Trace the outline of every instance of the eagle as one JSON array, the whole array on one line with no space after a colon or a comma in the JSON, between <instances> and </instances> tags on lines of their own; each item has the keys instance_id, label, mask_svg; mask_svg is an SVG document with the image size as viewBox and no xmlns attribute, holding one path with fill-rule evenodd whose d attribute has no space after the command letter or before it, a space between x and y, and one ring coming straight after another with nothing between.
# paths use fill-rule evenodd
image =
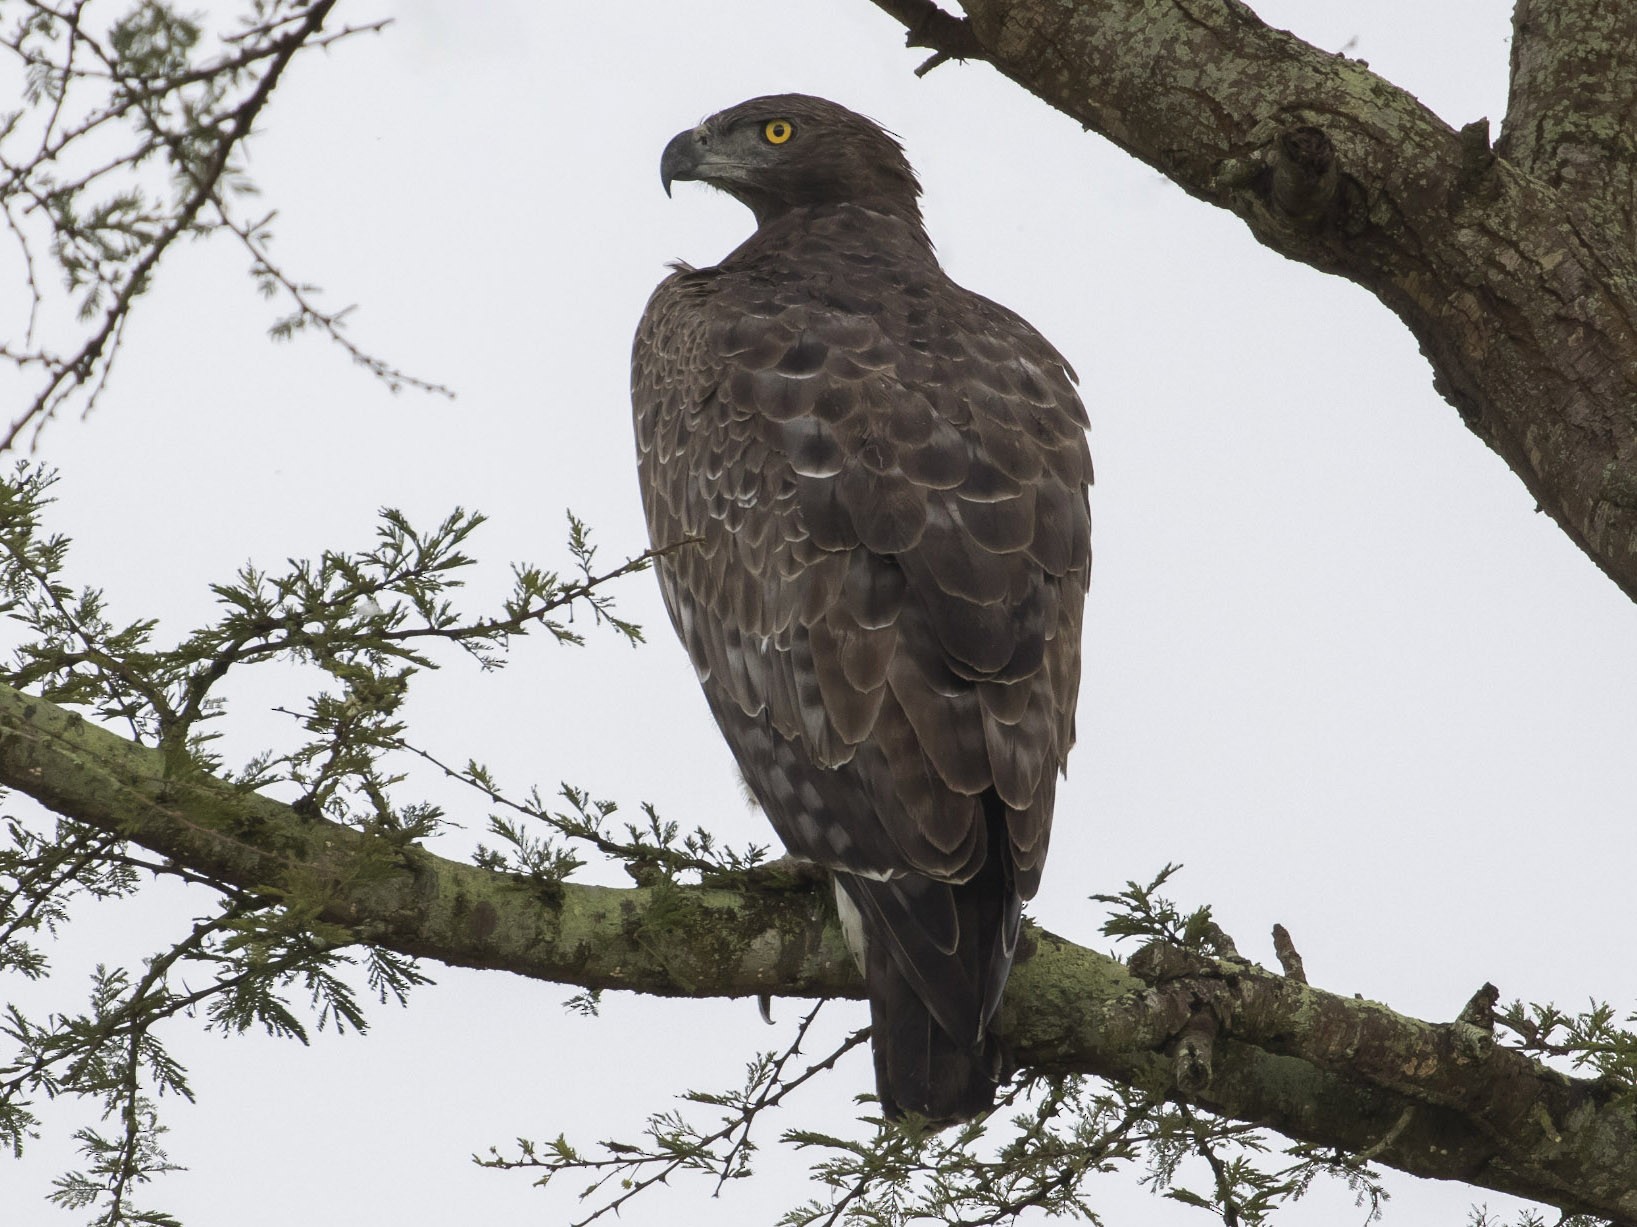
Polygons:
<instances>
[{"instance_id":1,"label":"eagle","mask_svg":"<svg viewBox=\"0 0 1637 1227\"><path fill-rule=\"evenodd\" d=\"M913 1114L939 1125L970 1119L992 1106L1003 1064L995 1017L1018 945L1022 902L1035 895L1046 856L1056 785L1075 735L1082 616L1090 563L1088 422L1069 362L1018 314L953 282L942 270L921 219L919 183L897 139L872 121L824 98L785 94L754 98L714 115L668 142L661 159L661 181L698 180L731 194L755 214L755 234L712 268L676 264L648 301L634 340L631 384L641 492L665 605L743 777L789 852L831 871L841 920L867 985L878 1099L887 1119Z\"/></svg>"}]
</instances>

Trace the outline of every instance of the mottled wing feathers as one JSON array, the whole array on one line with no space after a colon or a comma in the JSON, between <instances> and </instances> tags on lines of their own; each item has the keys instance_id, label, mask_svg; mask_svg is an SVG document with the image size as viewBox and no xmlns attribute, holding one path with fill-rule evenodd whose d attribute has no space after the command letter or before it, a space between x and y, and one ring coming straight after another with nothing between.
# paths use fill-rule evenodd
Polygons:
<instances>
[{"instance_id":1,"label":"mottled wing feathers","mask_svg":"<svg viewBox=\"0 0 1637 1227\"><path fill-rule=\"evenodd\" d=\"M791 850L851 875L846 889L873 934L891 934L893 964L942 1029L982 1031L998 1002L1016 940L1018 900L1034 894L1046 850L1055 782L1073 738L1080 620L1089 564L1085 416L1066 362L1021 318L947 280L915 227L862 208L797 212L770 224L718 268L678 271L656 290L637 334L632 375L642 493L654 544L681 545L658 564L666 604L746 778ZM1005 885L960 886L988 873Z\"/></svg>"},{"instance_id":2,"label":"mottled wing feathers","mask_svg":"<svg viewBox=\"0 0 1637 1227\"><path fill-rule=\"evenodd\" d=\"M1089 560L1084 414L1063 359L1017 316L948 282L928 256L914 263L918 277L885 280L871 264L846 259L856 228L885 220L842 216L781 255L782 267L676 273L655 294L638 337L633 373L644 497L655 543L694 541L660 566L668 605L704 683L832 768L851 761L866 741L877 749L861 783L908 862L838 867L880 872L906 867L956 879L972 872L974 810L958 800L994 787L1005 802L1027 894L1043 851L1052 782L1072 741L1080 609Z\"/></svg>"}]
</instances>

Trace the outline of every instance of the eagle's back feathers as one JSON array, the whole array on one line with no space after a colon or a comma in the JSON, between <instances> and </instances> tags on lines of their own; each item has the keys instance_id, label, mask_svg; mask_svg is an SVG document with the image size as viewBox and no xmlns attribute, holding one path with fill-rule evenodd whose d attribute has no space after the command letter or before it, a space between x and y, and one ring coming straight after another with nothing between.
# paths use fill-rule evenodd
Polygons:
<instances>
[{"instance_id":1,"label":"eagle's back feathers","mask_svg":"<svg viewBox=\"0 0 1637 1227\"><path fill-rule=\"evenodd\" d=\"M1082 607L1089 565L1087 421L1067 362L1022 318L947 279L913 215L844 202L795 207L764 220L755 235L716 267L675 271L649 300L633 349L632 386L642 494L654 545L692 541L657 564L667 608L747 781L791 852L830 867L863 925L880 1089L890 1115L909 1109L935 1119L967 1118L992 1100L999 1057L988 1032L1015 951L1020 901L1034 894L1047 847L1055 783L1073 739Z\"/></svg>"}]
</instances>

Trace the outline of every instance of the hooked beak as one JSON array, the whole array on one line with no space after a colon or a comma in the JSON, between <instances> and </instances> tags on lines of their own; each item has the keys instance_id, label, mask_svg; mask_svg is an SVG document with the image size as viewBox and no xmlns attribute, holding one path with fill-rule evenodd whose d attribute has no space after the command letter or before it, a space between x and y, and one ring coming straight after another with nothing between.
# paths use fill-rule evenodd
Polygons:
<instances>
[{"instance_id":1,"label":"hooked beak","mask_svg":"<svg viewBox=\"0 0 1637 1227\"><path fill-rule=\"evenodd\" d=\"M676 180L698 180L700 176L698 172L706 159L709 149L709 138L703 126L677 133L667 144L662 154L660 170L662 185L669 198L672 184Z\"/></svg>"}]
</instances>

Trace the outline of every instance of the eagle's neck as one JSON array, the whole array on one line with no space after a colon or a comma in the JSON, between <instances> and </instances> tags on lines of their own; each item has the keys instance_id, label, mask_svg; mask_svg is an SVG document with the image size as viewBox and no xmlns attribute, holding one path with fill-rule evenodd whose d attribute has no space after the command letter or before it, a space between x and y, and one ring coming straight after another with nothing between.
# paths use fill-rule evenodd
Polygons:
<instances>
[{"instance_id":1,"label":"eagle's neck","mask_svg":"<svg viewBox=\"0 0 1637 1227\"><path fill-rule=\"evenodd\" d=\"M915 205L892 207L892 202L867 201L793 207L761 221L755 233L723 262L721 267L738 266L799 255L803 251L852 254L885 263L937 263L933 248Z\"/></svg>"}]
</instances>

